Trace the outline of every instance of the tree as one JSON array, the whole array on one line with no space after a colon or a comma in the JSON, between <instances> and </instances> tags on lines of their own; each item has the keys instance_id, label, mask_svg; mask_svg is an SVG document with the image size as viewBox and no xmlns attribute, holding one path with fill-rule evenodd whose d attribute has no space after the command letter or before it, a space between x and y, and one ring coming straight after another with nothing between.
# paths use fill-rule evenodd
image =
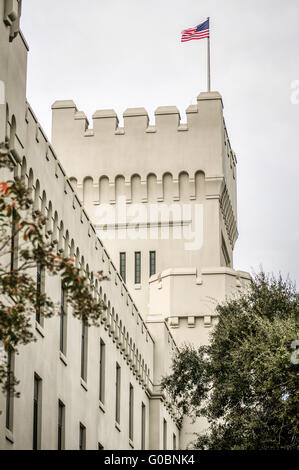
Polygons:
<instances>
[{"instance_id":1,"label":"tree","mask_svg":"<svg viewBox=\"0 0 299 470\"><path fill-rule=\"evenodd\" d=\"M66 299L72 308L73 315L87 325L98 325L98 320L106 307L103 301L99 299L89 278L80 268L76 267L74 260L66 256L57 249L56 243L46 236L45 229L46 217L34 209L30 188L27 188L21 179L14 177L0 182L0 345L7 355L11 351L18 352L18 346L27 344L35 340L35 336L32 330L32 321L39 315L48 318L58 313L62 314L60 305L54 303L50 297L40 287L40 283L37 279L37 270L47 272L48 275L60 276L63 287L67 295ZM4 391L16 392L17 379L9 369L7 363L2 354L2 360L0 364L0 385ZM0 164L1 172L11 178L14 167L8 150L2 146L0 150ZM94 279L101 281L108 278L103 276L102 272L98 272Z\"/></svg>"},{"instance_id":2,"label":"tree","mask_svg":"<svg viewBox=\"0 0 299 470\"><path fill-rule=\"evenodd\" d=\"M299 420L298 416L299 402L298 390L299 380L298 362L291 348L295 348L299 337L298 325L299 313L299 300L294 287L289 280L285 281L280 276L276 278L261 272L252 279L251 287L237 298L233 298L218 306L219 322L212 331L210 345L197 348L185 344L174 358L171 375L163 379L162 388L170 394L183 415L195 418L201 416L206 417L208 425L204 432L196 435L194 447L198 449L225 450L299 449Z\"/></svg>"}]
</instances>

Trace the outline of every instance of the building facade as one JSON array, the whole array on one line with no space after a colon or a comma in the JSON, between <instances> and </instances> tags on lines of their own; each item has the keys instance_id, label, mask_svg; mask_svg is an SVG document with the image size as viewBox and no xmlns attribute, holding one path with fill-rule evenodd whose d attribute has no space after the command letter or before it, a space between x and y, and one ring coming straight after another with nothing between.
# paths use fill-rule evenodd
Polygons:
<instances>
[{"instance_id":1,"label":"building facade","mask_svg":"<svg viewBox=\"0 0 299 470\"><path fill-rule=\"evenodd\" d=\"M233 250L237 235L236 178L236 157L231 148L224 120L222 99L219 93L200 93L197 104L187 108L187 123L181 123L177 107L159 107L155 114L155 125L150 125L147 113L143 108L127 109L124 114L124 128L118 127L118 118L113 110L95 111L92 129L84 115L71 100L54 102L53 107L52 144L48 140L26 98L27 55L28 47L19 27L22 2L15 0L0 0L0 142L8 142L17 173L32 188L35 205L48 218L44 234L57 242L60 250L76 259L77 265L91 276L102 269L110 279L94 287L109 307L99 326L86 329L68 312L64 336L62 340L59 317L31 322L38 342L20 348L20 353L13 358L14 371L20 382L20 398L11 400L0 394L0 449L164 449L185 448L192 439L192 433L205 425L201 421L193 425L186 420L178 427L178 414L159 387L161 377L170 371L172 357L178 346L187 341L198 345L208 343L210 330L217 321L216 304L248 283L249 274L233 270ZM53 299L64 304L60 280L45 275L44 286Z\"/></svg>"}]
</instances>

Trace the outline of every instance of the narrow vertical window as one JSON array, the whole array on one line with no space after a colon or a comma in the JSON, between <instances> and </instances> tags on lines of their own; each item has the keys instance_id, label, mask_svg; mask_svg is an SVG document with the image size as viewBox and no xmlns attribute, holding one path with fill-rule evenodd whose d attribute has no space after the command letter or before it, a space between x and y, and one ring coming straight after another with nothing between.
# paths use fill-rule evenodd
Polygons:
<instances>
[{"instance_id":1,"label":"narrow vertical window","mask_svg":"<svg viewBox=\"0 0 299 470\"><path fill-rule=\"evenodd\" d=\"M176 442L176 435L177 434L173 433L173 450L176 450L177 447Z\"/></svg>"},{"instance_id":2,"label":"narrow vertical window","mask_svg":"<svg viewBox=\"0 0 299 470\"><path fill-rule=\"evenodd\" d=\"M10 267L11 272L17 268L17 248L18 237L16 231L16 223L15 219L16 219L15 213L15 209L13 209L12 214L12 222L11 241L11 248Z\"/></svg>"},{"instance_id":3,"label":"narrow vertical window","mask_svg":"<svg viewBox=\"0 0 299 470\"><path fill-rule=\"evenodd\" d=\"M6 406L6 428L12 432L13 430L13 406L14 396L12 388L13 377L14 373L14 353L11 349L7 354L7 363L8 381L7 385Z\"/></svg>"},{"instance_id":4,"label":"narrow vertical window","mask_svg":"<svg viewBox=\"0 0 299 470\"><path fill-rule=\"evenodd\" d=\"M134 433L134 390L132 384L130 384L129 391L129 437L131 441L133 441Z\"/></svg>"},{"instance_id":5,"label":"narrow vertical window","mask_svg":"<svg viewBox=\"0 0 299 470\"><path fill-rule=\"evenodd\" d=\"M79 431L79 449L81 450L85 450L86 448L86 427L81 423L80 422Z\"/></svg>"},{"instance_id":6,"label":"narrow vertical window","mask_svg":"<svg viewBox=\"0 0 299 470\"><path fill-rule=\"evenodd\" d=\"M12 271L14 270L15 252L15 224L14 217L12 217L12 227L11 244L11 253L10 270Z\"/></svg>"},{"instance_id":7,"label":"narrow vertical window","mask_svg":"<svg viewBox=\"0 0 299 470\"><path fill-rule=\"evenodd\" d=\"M41 294L41 266L39 263L37 266L36 291L37 293L36 317L36 321L39 323L41 323L41 312L40 301L39 297Z\"/></svg>"},{"instance_id":8,"label":"narrow vertical window","mask_svg":"<svg viewBox=\"0 0 299 470\"><path fill-rule=\"evenodd\" d=\"M66 290L62 282L61 284L61 302L60 323L60 350L65 356L66 354L66 348L67 328L67 303Z\"/></svg>"},{"instance_id":9,"label":"narrow vertical window","mask_svg":"<svg viewBox=\"0 0 299 470\"><path fill-rule=\"evenodd\" d=\"M105 402L105 351L105 344L101 338L100 343L100 368L99 381L100 379L99 386L99 399L103 405Z\"/></svg>"},{"instance_id":10,"label":"narrow vertical window","mask_svg":"<svg viewBox=\"0 0 299 470\"><path fill-rule=\"evenodd\" d=\"M88 342L88 331L86 323L82 320L81 340L81 377L86 383L87 379L87 362Z\"/></svg>"},{"instance_id":11,"label":"narrow vertical window","mask_svg":"<svg viewBox=\"0 0 299 470\"><path fill-rule=\"evenodd\" d=\"M116 402L115 415L115 419L118 424L120 424L120 399L121 379L121 369L118 363L116 365L116 386L115 384L116 390Z\"/></svg>"},{"instance_id":12,"label":"narrow vertical window","mask_svg":"<svg viewBox=\"0 0 299 470\"><path fill-rule=\"evenodd\" d=\"M144 450L145 450L145 445L146 427L146 408L144 404L145 403L142 403L141 410L141 449Z\"/></svg>"},{"instance_id":13,"label":"narrow vertical window","mask_svg":"<svg viewBox=\"0 0 299 470\"><path fill-rule=\"evenodd\" d=\"M40 449L41 433L41 389L42 381L35 373L34 378L34 389L33 412L33 450L37 450Z\"/></svg>"},{"instance_id":14,"label":"narrow vertical window","mask_svg":"<svg viewBox=\"0 0 299 470\"><path fill-rule=\"evenodd\" d=\"M65 446L65 406L59 399L58 404L58 450L64 450Z\"/></svg>"},{"instance_id":15,"label":"narrow vertical window","mask_svg":"<svg viewBox=\"0 0 299 470\"><path fill-rule=\"evenodd\" d=\"M167 423L165 419L163 419L163 450L166 450L167 448Z\"/></svg>"},{"instance_id":16,"label":"narrow vertical window","mask_svg":"<svg viewBox=\"0 0 299 470\"><path fill-rule=\"evenodd\" d=\"M156 274L156 252L154 251L150 251L150 255L149 253L150 258L149 262L150 266L149 272L150 270L150 276Z\"/></svg>"},{"instance_id":17,"label":"narrow vertical window","mask_svg":"<svg viewBox=\"0 0 299 470\"><path fill-rule=\"evenodd\" d=\"M42 296L44 292L44 285L45 271L40 262L37 266L36 287L37 296L36 303L36 321L41 325L43 325L42 311L41 313L42 308L41 307L40 296Z\"/></svg>"},{"instance_id":18,"label":"narrow vertical window","mask_svg":"<svg viewBox=\"0 0 299 470\"><path fill-rule=\"evenodd\" d=\"M135 284L140 284L141 282L141 252L135 252Z\"/></svg>"},{"instance_id":19,"label":"narrow vertical window","mask_svg":"<svg viewBox=\"0 0 299 470\"><path fill-rule=\"evenodd\" d=\"M121 252L120 255L120 274L124 282L126 282L126 254L125 252Z\"/></svg>"}]
</instances>

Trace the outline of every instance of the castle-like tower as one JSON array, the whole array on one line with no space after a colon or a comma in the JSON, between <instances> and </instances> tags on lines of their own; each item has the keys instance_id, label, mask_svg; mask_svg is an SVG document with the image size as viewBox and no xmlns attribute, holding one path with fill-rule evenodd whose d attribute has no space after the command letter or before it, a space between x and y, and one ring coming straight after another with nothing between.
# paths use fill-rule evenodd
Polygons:
<instances>
[{"instance_id":1,"label":"castle-like tower","mask_svg":"<svg viewBox=\"0 0 299 470\"><path fill-rule=\"evenodd\" d=\"M238 235L237 226L236 181L236 157L231 147L223 116L223 105L221 95L217 92L199 94L197 104L187 107L187 124L181 124L179 110L175 106L159 107L155 113L155 125L149 125L148 114L144 108L127 109L124 114L124 128L118 127L118 118L113 110L98 110L93 116L93 129L89 128L85 114L77 109L74 101L58 101L52 106L53 112L52 140L74 185L116 265L120 270L137 304L147 319L162 314L168 321L179 341L192 339L199 343L208 339L202 327L211 327L215 313L215 305L233 289L242 285L242 278L248 279L248 274L233 271L233 248ZM190 328L196 328L196 333L189 330L181 334L179 330L186 325Z\"/></svg>"},{"instance_id":2,"label":"castle-like tower","mask_svg":"<svg viewBox=\"0 0 299 470\"><path fill-rule=\"evenodd\" d=\"M249 274L233 270L233 251L237 236L236 166L237 160L231 146L224 120L222 97L218 92L200 93L196 105L190 105L186 111L188 123L181 123L179 110L175 106L159 107L155 113L155 125L150 125L148 114L144 108L127 109L124 113L124 128L118 127L118 117L113 110L98 110L93 116L93 127L89 129L89 124L85 114L77 109L74 101L57 101L52 105L53 115L52 141L60 156L73 184L116 266L125 280L131 294L149 326L162 321L167 322L177 343L190 342L198 346L208 342L211 328L217 320L216 305L248 282ZM191 438L193 427L185 423L181 439L183 448Z\"/></svg>"}]
</instances>

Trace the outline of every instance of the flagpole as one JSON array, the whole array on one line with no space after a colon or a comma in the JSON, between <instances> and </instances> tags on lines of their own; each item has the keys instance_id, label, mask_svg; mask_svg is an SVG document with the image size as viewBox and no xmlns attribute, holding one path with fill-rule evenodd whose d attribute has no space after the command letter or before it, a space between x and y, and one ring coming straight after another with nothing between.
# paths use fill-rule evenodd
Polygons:
<instances>
[{"instance_id":1,"label":"flagpole","mask_svg":"<svg viewBox=\"0 0 299 470\"><path fill-rule=\"evenodd\" d=\"M207 91L210 92L211 90L211 81L210 64L210 17L206 18L209 20L209 36L207 39Z\"/></svg>"}]
</instances>

